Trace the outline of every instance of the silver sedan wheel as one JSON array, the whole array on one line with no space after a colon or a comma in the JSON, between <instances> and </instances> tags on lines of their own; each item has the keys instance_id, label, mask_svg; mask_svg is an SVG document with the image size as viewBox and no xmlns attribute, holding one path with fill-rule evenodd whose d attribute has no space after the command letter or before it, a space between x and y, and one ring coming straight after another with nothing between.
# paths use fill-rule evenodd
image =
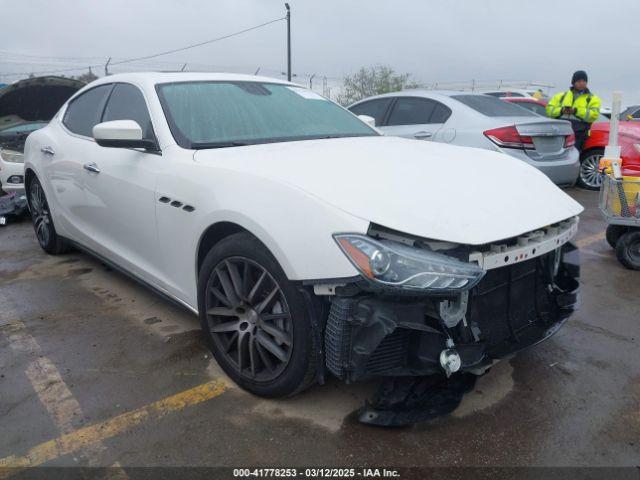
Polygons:
<instances>
[{"instance_id":1,"label":"silver sedan wheel","mask_svg":"<svg viewBox=\"0 0 640 480\"><path fill-rule=\"evenodd\" d=\"M586 186L593 189L599 189L601 185L602 181L600 172L598 170L600 159L604 156L600 153L593 153L582 160L579 174L581 182Z\"/></svg>"}]
</instances>

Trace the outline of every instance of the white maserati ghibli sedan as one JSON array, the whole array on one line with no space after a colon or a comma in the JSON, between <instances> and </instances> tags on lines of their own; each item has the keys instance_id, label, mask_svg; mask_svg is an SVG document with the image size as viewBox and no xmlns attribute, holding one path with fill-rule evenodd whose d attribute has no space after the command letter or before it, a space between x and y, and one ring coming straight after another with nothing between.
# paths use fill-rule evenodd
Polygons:
<instances>
[{"instance_id":1,"label":"white maserati ghibli sedan","mask_svg":"<svg viewBox=\"0 0 640 480\"><path fill-rule=\"evenodd\" d=\"M230 74L140 73L107 76L76 92L47 126L28 136L25 155L25 185L38 241L47 254L60 254L72 247L84 250L198 314L212 353L223 369L242 387L260 396L290 396L331 373L348 382L374 377L481 374L494 362L551 336L573 312L577 298L579 269L576 249L571 243L582 207L533 167L496 152L382 136L366 122L326 98L294 84L268 78Z\"/></svg>"}]
</instances>

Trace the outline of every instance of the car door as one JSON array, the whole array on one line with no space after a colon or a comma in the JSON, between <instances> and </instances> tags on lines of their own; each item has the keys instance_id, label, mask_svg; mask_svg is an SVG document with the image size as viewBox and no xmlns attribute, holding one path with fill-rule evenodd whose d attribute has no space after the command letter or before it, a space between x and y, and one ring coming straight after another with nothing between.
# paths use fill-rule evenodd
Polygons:
<instances>
[{"instance_id":1,"label":"car door","mask_svg":"<svg viewBox=\"0 0 640 480\"><path fill-rule=\"evenodd\" d=\"M396 97L385 122L379 129L387 135L397 136L421 140L439 141L438 134L451 113L450 109L441 103L431 99L416 97L406 97Z\"/></svg>"},{"instance_id":2,"label":"car door","mask_svg":"<svg viewBox=\"0 0 640 480\"><path fill-rule=\"evenodd\" d=\"M41 148L37 154L41 156L44 175L45 190L52 206L54 220L62 233L74 240L84 243L89 242L92 235L92 226L87 223L86 208L87 201L82 184L85 173L82 166L94 153L96 144L92 138L92 129L100 120L106 100L113 86L111 83L89 89L69 102L61 119L55 119L46 130Z\"/></svg>"},{"instance_id":3,"label":"car door","mask_svg":"<svg viewBox=\"0 0 640 480\"><path fill-rule=\"evenodd\" d=\"M155 190L158 172L164 162L159 152L140 149L103 147L94 142L94 153L85 163L83 184L87 199L86 222L92 226L93 238L93 248L99 253L146 280L152 282L158 278L156 249L157 237L155 203ZM146 100L139 87L126 83L116 83L107 101L101 121L134 120L141 126L144 138L156 140Z\"/></svg>"}]
</instances>

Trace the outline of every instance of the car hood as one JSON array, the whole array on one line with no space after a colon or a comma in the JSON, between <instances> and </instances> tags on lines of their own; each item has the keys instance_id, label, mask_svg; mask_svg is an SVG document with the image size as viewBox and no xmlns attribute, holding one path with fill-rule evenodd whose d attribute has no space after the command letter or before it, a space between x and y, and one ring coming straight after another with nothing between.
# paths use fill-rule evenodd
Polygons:
<instances>
[{"instance_id":1,"label":"car hood","mask_svg":"<svg viewBox=\"0 0 640 480\"><path fill-rule=\"evenodd\" d=\"M249 175L256 175L300 189L354 216L402 232L426 238L466 244L483 244L512 237L578 215L584 208L556 186L542 173L525 163L504 154L485 150L390 137L379 136L290 142L198 151L194 160Z\"/></svg>"},{"instance_id":2,"label":"car hood","mask_svg":"<svg viewBox=\"0 0 640 480\"><path fill-rule=\"evenodd\" d=\"M77 91L87 84L82 81L69 78L49 76L25 79L4 87L0 91L0 129L8 128L19 124L34 121L47 121L51 120L60 107Z\"/></svg>"}]
</instances>

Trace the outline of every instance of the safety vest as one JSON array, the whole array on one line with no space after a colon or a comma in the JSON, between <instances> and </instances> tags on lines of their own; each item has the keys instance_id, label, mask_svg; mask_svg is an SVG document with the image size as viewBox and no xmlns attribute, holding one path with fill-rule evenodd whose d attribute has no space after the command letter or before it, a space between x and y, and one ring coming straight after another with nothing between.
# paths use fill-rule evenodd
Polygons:
<instances>
[{"instance_id":1,"label":"safety vest","mask_svg":"<svg viewBox=\"0 0 640 480\"><path fill-rule=\"evenodd\" d=\"M554 95L547 105L546 109L547 115L552 118L562 118L570 120L578 120L589 123L593 123L598 117L600 112L601 102L600 98L592 94L588 89L583 93L576 96L572 90L558 93ZM563 107L571 107L576 109L576 113L571 115L562 114Z\"/></svg>"}]
</instances>

